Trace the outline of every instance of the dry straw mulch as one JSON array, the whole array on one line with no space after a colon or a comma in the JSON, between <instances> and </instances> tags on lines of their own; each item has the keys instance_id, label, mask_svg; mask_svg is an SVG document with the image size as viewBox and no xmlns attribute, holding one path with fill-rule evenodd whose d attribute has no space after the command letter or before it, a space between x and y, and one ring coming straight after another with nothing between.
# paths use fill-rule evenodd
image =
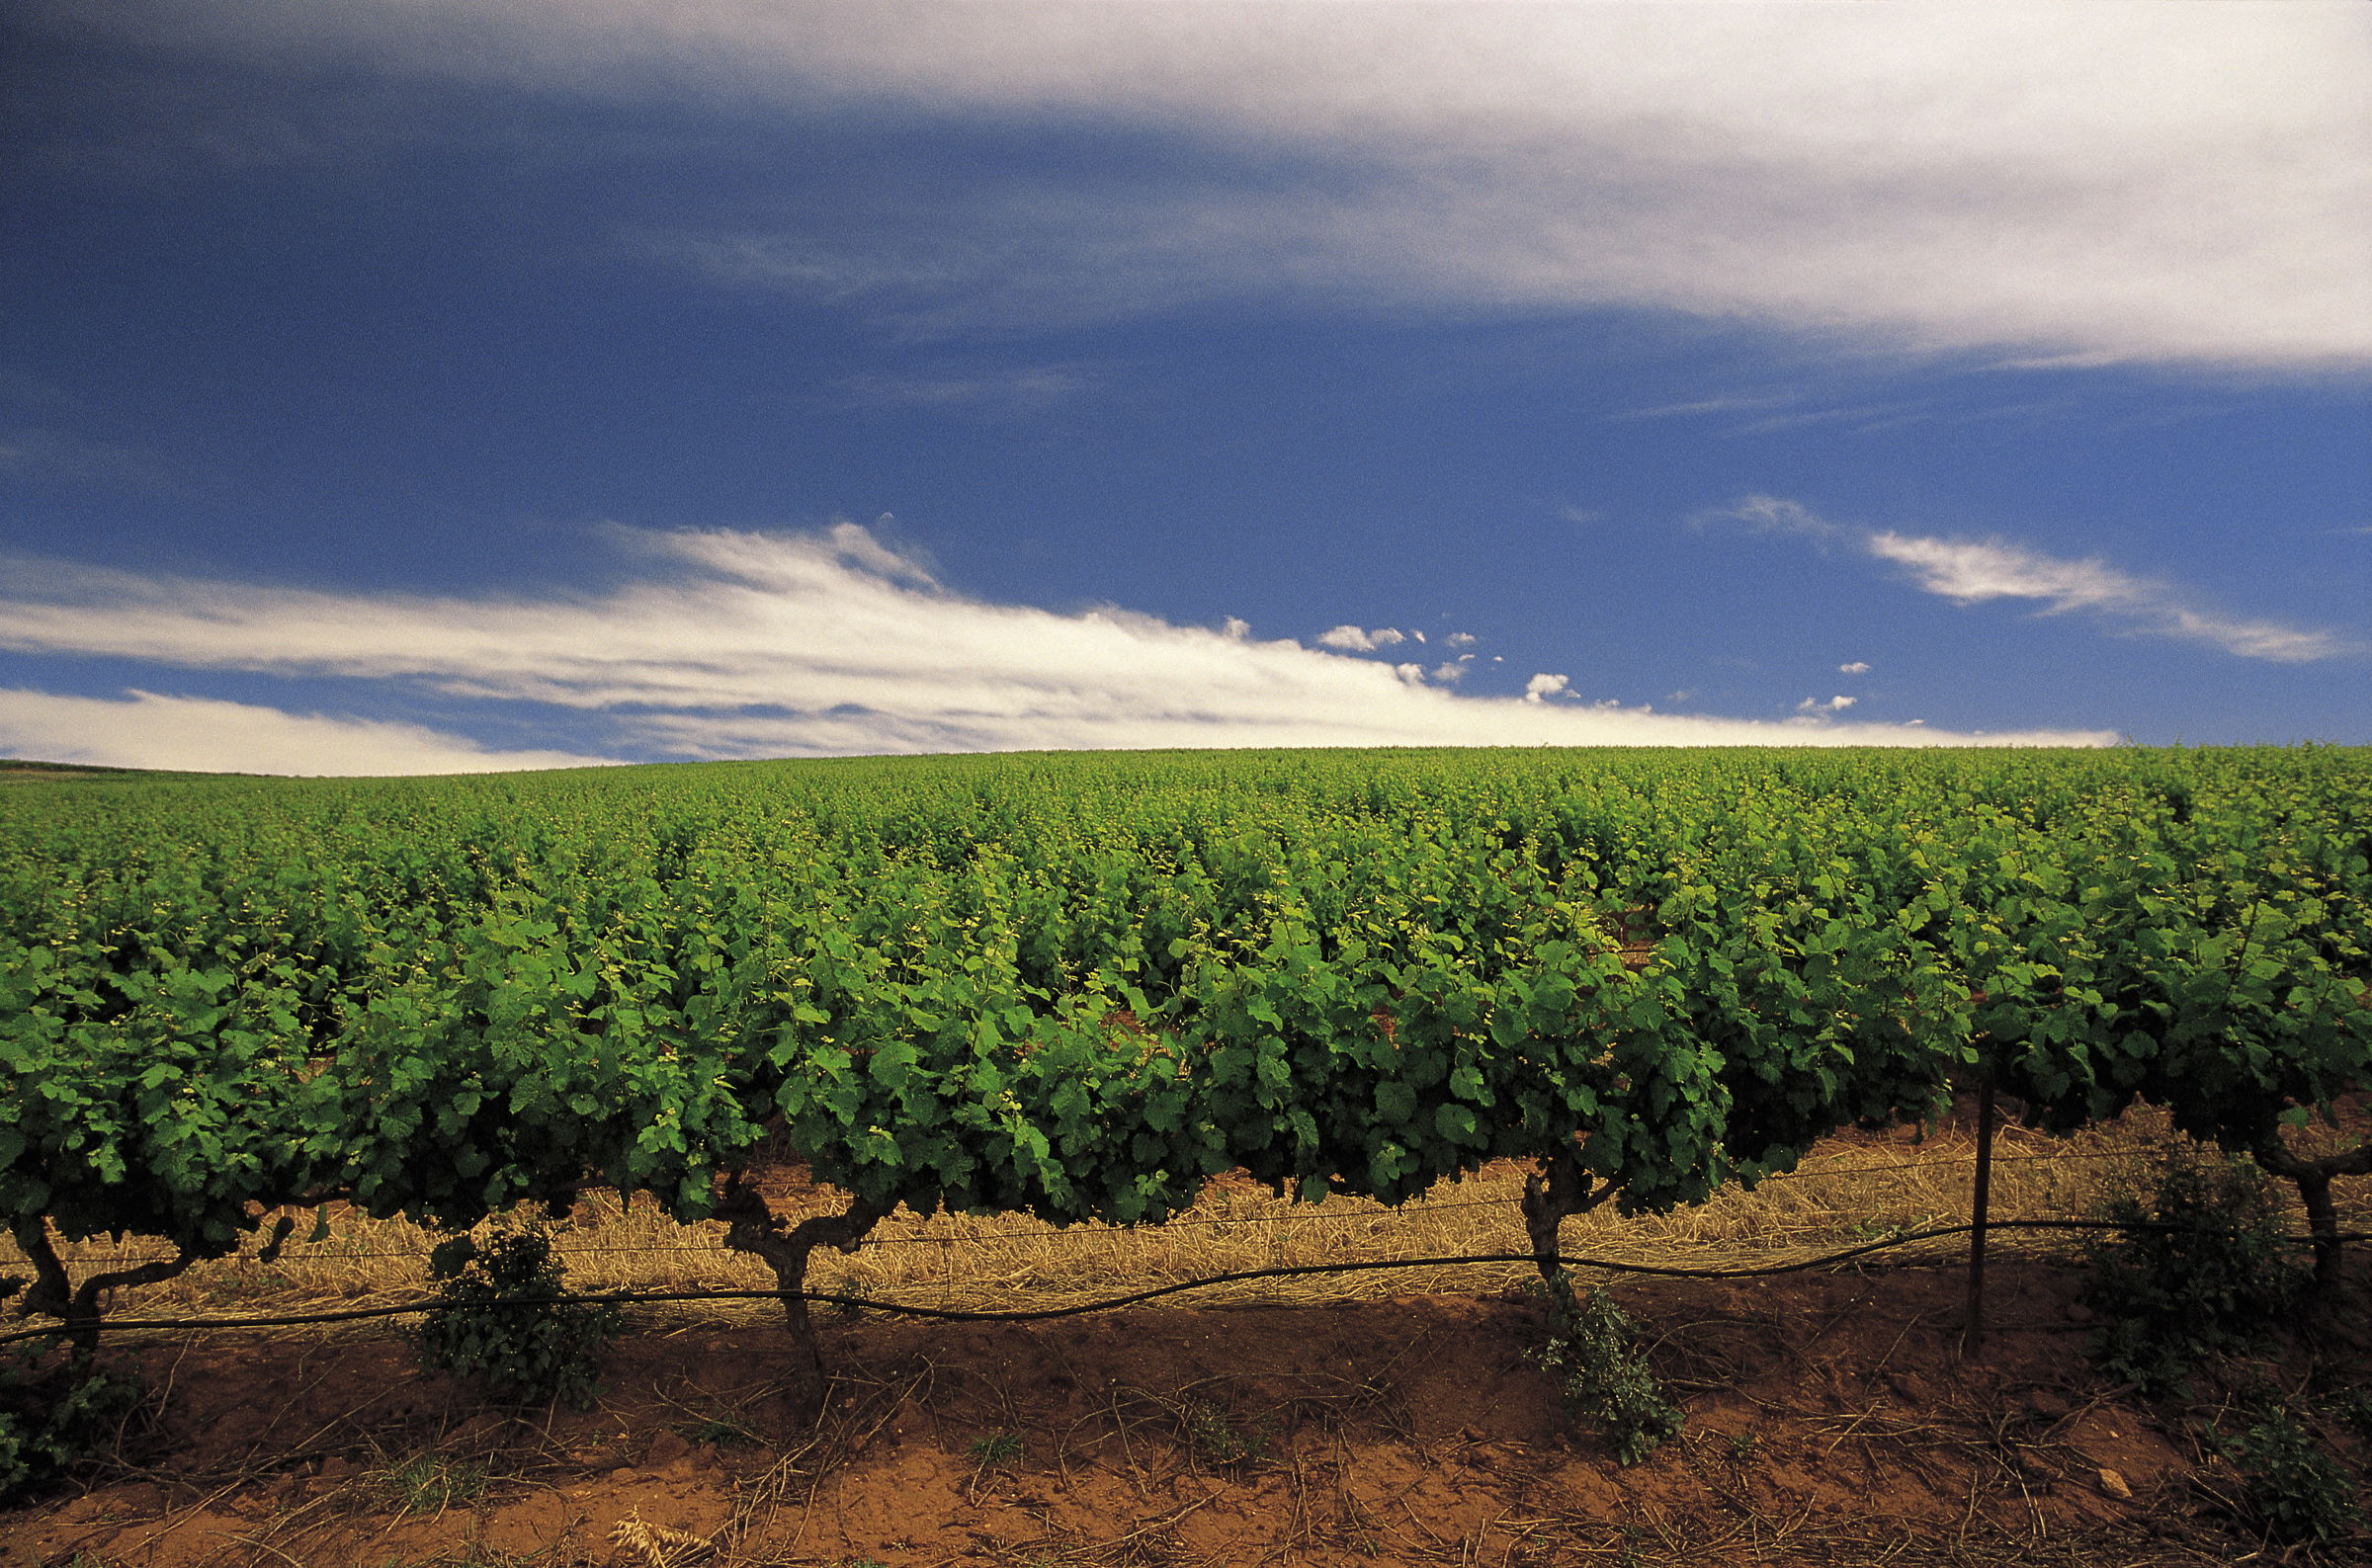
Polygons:
<instances>
[{"instance_id":1,"label":"dry straw mulch","mask_svg":"<svg viewBox=\"0 0 2372 1568\"><path fill-rule=\"evenodd\" d=\"M1295 1204L1241 1177L1218 1179L1188 1213L1159 1226L1052 1225L1018 1215L892 1215L851 1256L819 1252L809 1275L812 1289L965 1311L1063 1307L1222 1274L1325 1263L1526 1251L1517 1204L1525 1170L1502 1163L1393 1209L1353 1197ZM1910 1128L1829 1139L1793 1171L1671 1213L1624 1217L1609 1207L1566 1222L1566 1252L1611 1262L1740 1270L1800 1262L1893 1234L1968 1222L1977 1149L1971 1129L1955 1120L1922 1135ZM401 1302L422 1295L434 1234L405 1222L336 1213L322 1242L291 1241L272 1265L246 1255L200 1266L172 1281L126 1292L112 1306L118 1314L233 1314ZM586 1197L555 1239L572 1287L584 1290L772 1288L765 1267L722 1246L722 1224L678 1225L650 1204L599 1191ZM2061 1139L2007 1125L1996 1133L1991 1211L1993 1219L2083 1217L2112 1193L2141 1179L2170 1135L2160 1114L2141 1112ZM1190 1304L1308 1304L1431 1292L1487 1292L1522 1283L1528 1264L1496 1263L1234 1281L1193 1291ZM63 1248L76 1274L154 1256L153 1244L134 1238ZM796 1213L837 1204L837 1197L788 1173L773 1188L778 1206ZM725 1319L775 1311L764 1301L669 1306L667 1314ZM2007 1231L1993 1240L2003 1252L2068 1252L2069 1237ZM2372 1216L2372 1194L2342 1191L2343 1223L2359 1228ZM1966 1249L1962 1238L1906 1246L1891 1257L1946 1256ZM0 1244L0 1272L15 1258Z\"/></svg>"}]
</instances>

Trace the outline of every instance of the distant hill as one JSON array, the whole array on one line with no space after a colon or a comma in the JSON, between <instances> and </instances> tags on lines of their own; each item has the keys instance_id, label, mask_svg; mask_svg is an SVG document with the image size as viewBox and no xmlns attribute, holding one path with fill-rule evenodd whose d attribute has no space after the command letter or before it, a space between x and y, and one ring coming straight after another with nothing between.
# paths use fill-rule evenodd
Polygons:
<instances>
[{"instance_id":1,"label":"distant hill","mask_svg":"<svg viewBox=\"0 0 2372 1568\"><path fill-rule=\"evenodd\" d=\"M0 784L37 782L47 780L125 778L186 779L234 776L178 771L140 769L24 759L0 758Z\"/></svg>"}]
</instances>

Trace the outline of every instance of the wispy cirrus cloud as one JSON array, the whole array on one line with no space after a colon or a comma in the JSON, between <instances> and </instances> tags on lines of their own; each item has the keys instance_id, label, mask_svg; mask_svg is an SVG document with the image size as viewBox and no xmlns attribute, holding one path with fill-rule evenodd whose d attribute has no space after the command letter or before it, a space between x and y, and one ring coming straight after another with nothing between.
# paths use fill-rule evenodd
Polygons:
<instances>
[{"instance_id":1,"label":"wispy cirrus cloud","mask_svg":"<svg viewBox=\"0 0 2372 1568\"><path fill-rule=\"evenodd\" d=\"M1796 394L1776 393L1726 393L1704 398L1619 411L1608 417L1623 422L1700 417L1716 415L1755 414L1788 407L1797 401Z\"/></svg>"},{"instance_id":2,"label":"wispy cirrus cloud","mask_svg":"<svg viewBox=\"0 0 2372 1568\"><path fill-rule=\"evenodd\" d=\"M958 210L888 193L881 232L852 234L837 224L691 223L652 242L726 286L776 288L962 320L1101 316L1217 296L1287 293L1371 304L1525 311L1637 307L1923 353L1973 353L2026 365L2180 364L2250 372L2360 370L2372 363L2372 134L2362 114L2372 22L2358 4L2170 7L2147 3L1959 7L1275 4L765 5L735 0L350 0L335 6L218 0L30 1L21 11L51 26L274 60L358 62L548 93L730 100L737 108L1130 131L1192 148L1202 169L1131 181L1049 169L987 173Z\"/></svg>"},{"instance_id":3,"label":"wispy cirrus cloud","mask_svg":"<svg viewBox=\"0 0 2372 1568\"><path fill-rule=\"evenodd\" d=\"M1698 528L1714 524L1740 525L1755 533L1798 536L1822 541L1852 536L1855 531L1824 519L1799 502L1757 493L1743 498L1728 507L1704 510L1691 517L1690 523Z\"/></svg>"},{"instance_id":4,"label":"wispy cirrus cloud","mask_svg":"<svg viewBox=\"0 0 2372 1568\"><path fill-rule=\"evenodd\" d=\"M1111 608L1072 615L965 597L853 523L814 534L614 532L644 570L598 595L467 598L327 592L138 574L17 558L0 601L0 646L23 653L119 657L164 667L389 683L413 710L440 698L569 710L608 739L590 750L605 756L728 757L932 751L1283 745L1790 744L1947 744L1980 738L1897 725L1805 724L1663 714L1579 701L1567 675L1534 675L1521 697L1467 697L1444 689L1454 676L1253 635L1239 623L1204 629ZM2100 731L2039 731L1982 736L1984 743L2099 744L2114 738ZM78 709L59 698L48 714L111 716L118 732L143 712L176 718L184 709Z\"/></svg>"},{"instance_id":5,"label":"wispy cirrus cloud","mask_svg":"<svg viewBox=\"0 0 2372 1568\"><path fill-rule=\"evenodd\" d=\"M1916 536L1886 531L1868 536L1865 546L1877 557L1906 566L1920 589L1967 605L2008 599L2036 602L2047 615L2086 611L2120 619L2139 631L2216 646L2239 656L2287 663L2311 662L2363 651L2362 645L2333 632L2234 616L2197 606L2172 586L2129 573L2095 558L2066 559L2000 540L1959 540Z\"/></svg>"},{"instance_id":6,"label":"wispy cirrus cloud","mask_svg":"<svg viewBox=\"0 0 2372 1568\"><path fill-rule=\"evenodd\" d=\"M2007 600L2031 602L2047 615L2086 613L2105 618L2127 631L2210 645L2241 657L2284 663L2306 663L2371 651L2362 640L2334 631L2238 616L2208 607L2177 585L2123 570L2098 558L2067 558L1999 538L1968 539L1921 536L1836 523L1790 499L1754 494L1727 508L1698 513L1691 523L1739 526L1760 534L1801 536L1824 547L1843 545L1904 568L1918 589L1966 605ZM1841 673L1863 673L1866 663L1840 666Z\"/></svg>"},{"instance_id":7,"label":"wispy cirrus cloud","mask_svg":"<svg viewBox=\"0 0 2372 1568\"><path fill-rule=\"evenodd\" d=\"M919 258L888 256L875 251L851 252L844 242L803 241L757 231L640 231L627 237L631 244L654 257L681 264L723 285L768 287L827 300L929 297L966 284L981 264L981 259L948 255Z\"/></svg>"},{"instance_id":8,"label":"wispy cirrus cloud","mask_svg":"<svg viewBox=\"0 0 2372 1568\"><path fill-rule=\"evenodd\" d=\"M2066 417L2079 405L2068 395L2000 401L1971 400L1965 389L1952 396L1917 395L1873 402L1861 397L1840 401L1817 385L1770 392L1726 393L1695 400L1619 411L1608 416L1614 422L1686 419L1714 420L1729 437L1772 436L1815 427L1838 427L1868 436L1919 425L1966 426L2017 421L2036 422Z\"/></svg>"},{"instance_id":9,"label":"wispy cirrus cloud","mask_svg":"<svg viewBox=\"0 0 2372 1568\"><path fill-rule=\"evenodd\" d=\"M873 373L846 378L835 384L851 403L865 407L968 410L994 416L1025 414L1076 397L1099 384L1098 370L1085 364L1069 363L976 371L956 368Z\"/></svg>"}]
</instances>

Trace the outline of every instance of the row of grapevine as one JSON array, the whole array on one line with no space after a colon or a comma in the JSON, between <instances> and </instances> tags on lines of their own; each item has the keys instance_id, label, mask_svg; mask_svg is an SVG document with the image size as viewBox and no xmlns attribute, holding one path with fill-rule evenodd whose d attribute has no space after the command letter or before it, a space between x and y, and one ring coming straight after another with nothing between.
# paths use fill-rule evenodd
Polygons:
<instances>
[{"instance_id":1,"label":"row of grapevine","mask_svg":"<svg viewBox=\"0 0 2372 1568\"><path fill-rule=\"evenodd\" d=\"M30 1310L87 1317L115 1279L70 1280L51 1238L138 1232L193 1260L228 1252L277 1212L331 1199L460 1225L524 1200L562 1204L588 1179L653 1195L681 1219L721 1217L795 1288L813 1245L849 1245L890 1208L1028 1211L1054 1221L1158 1222L1230 1167L1307 1197L1347 1191L1397 1202L1494 1158L1536 1159L1534 1235L1594 1202L1662 1209L1782 1168L1835 1128L1927 1115L1956 1079L1989 1071L2044 1124L2066 1127L2150 1098L2194 1132L2294 1164L2282 1125L2372 1083L2372 758L2312 749L2103 753L1376 753L1143 754L722 765L426 781L89 781L13 789L0 801L0 1208L35 1269ZM764 1144L852 1196L848 1214L790 1227L740 1179ZM2308 1164L2326 1188L2360 1150Z\"/></svg>"}]
</instances>

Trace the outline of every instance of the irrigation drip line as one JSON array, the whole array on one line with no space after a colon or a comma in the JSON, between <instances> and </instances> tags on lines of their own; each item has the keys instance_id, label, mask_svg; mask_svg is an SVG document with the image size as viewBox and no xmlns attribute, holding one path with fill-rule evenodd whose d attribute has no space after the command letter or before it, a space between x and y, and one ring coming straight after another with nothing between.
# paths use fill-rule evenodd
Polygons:
<instances>
[{"instance_id":1,"label":"irrigation drip line","mask_svg":"<svg viewBox=\"0 0 2372 1568\"><path fill-rule=\"evenodd\" d=\"M1670 1278L1721 1280L1770 1277L1806 1272L1917 1242L1969 1234L1977 1227L1965 1223L1901 1234L1807 1260L1743 1268L1712 1269L1520 1252L1352 1261L1235 1271L1162 1285L1103 1300L1050 1308L985 1311L931 1307L833 1292L743 1289L610 1292L506 1297L472 1306L537 1306L570 1304L636 1304L735 1300L798 1300L937 1321L974 1322L1038 1322L1113 1310L1215 1285L1259 1279L1394 1270L1517 1263ZM129 1319L61 1319L47 1327L0 1335L0 1345L63 1336L80 1331L204 1331L305 1326L387 1318L434 1311L446 1302L423 1300L402 1304L312 1313L231 1318ZM2177 1225L2103 1221L2031 1219L1991 1221L1992 1230L2095 1231L2185 1230ZM2362 1241L2372 1237L2352 1232L2320 1240ZM2318 1237L2284 1237L2293 1244L2312 1245Z\"/></svg>"}]
</instances>

